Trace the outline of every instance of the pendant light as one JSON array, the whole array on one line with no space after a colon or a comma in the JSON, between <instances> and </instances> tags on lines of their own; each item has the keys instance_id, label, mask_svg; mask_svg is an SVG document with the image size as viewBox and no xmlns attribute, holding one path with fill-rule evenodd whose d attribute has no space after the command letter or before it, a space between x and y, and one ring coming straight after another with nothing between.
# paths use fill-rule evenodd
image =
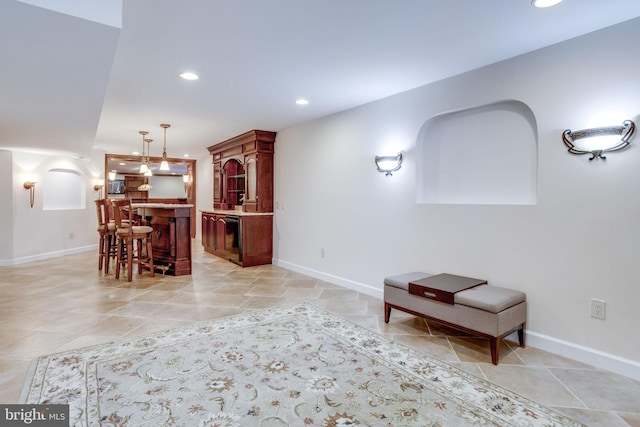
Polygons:
<instances>
[{"instance_id":1,"label":"pendant light","mask_svg":"<svg viewBox=\"0 0 640 427\"><path fill-rule=\"evenodd\" d=\"M160 165L159 170L165 171L169 171L170 169L167 157L166 148L166 129L170 127L170 125L168 124L160 124L160 125L164 130L164 144L163 149L162 160Z\"/></svg>"},{"instance_id":2,"label":"pendant light","mask_svg":"<svg viewBox=\"0 0 640 427\"><path fill-rule=\"evenodd\" d=\"M147 143L147 154L146 171L144 172L144 176L148 177L153 175L150 165L150 149L149 144L154 141L152 140L154 139L147 139L143 140Z\"/></svg>"},{"instance_id":3,"label":"pendant light","mask_svg":"<svg viewBox=\"0 0 640 427\"><path fill-rule=\"evenodd\" d=\"M144 173L148 171L148 167L145 161L145 136L149 133L146 131L138 131L140 132L138 133L142 135L142 160L139 171L140 173Z\"/></svg>"}]
</instances>

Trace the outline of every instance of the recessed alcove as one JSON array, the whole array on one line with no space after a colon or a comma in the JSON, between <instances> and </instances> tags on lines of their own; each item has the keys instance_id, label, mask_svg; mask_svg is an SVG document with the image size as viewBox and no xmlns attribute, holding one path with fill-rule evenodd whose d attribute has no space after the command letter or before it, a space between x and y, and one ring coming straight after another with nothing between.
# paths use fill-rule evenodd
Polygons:
<instances>
[{"instance_id":1,"label":"recessed alcove","mask_svg":"<svg viewBox=\"0 0 640 427\"><path fill-rule=\"evenodd\" d=\"M430 204L489 204L522 205L535 204L537 199L537 127L534 114L525 103L514 100L506 100L484 105L443 113L432 117L424 123L419 133L416 146L416 169L417 173L416 198L417 203Z\"/></svg>"},{"instance_id":2,"label":"recessed alcove","mask_svg":"<svg viewBox=\"0 0 640 427\"><path fill-rule=\"evenodd\" d=\"M66 169L49 169L46 173L42 189L43 195L43 210L61 210L86 209L86 185L84 176L77 171Z\"/></svg>"}]
</instances>

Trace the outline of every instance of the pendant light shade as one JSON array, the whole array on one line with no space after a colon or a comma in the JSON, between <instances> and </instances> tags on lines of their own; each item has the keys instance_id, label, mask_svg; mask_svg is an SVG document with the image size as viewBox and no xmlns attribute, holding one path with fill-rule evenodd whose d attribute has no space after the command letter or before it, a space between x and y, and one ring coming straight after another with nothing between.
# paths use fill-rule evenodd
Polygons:
<instances>
[{"instance_id":1,"label":"pendant light shade","mask_svg":"<svg viewBox=\"0 0 640 427\"><path fill-rule=\"evenodd\" d=\"M153 175L150 165L150 149L149 144L154 141L152 140L154 139L147 139L143 140L147 143L147 150L146 171L144 172L144 176L148 177Z\"/></svg>"},{"instance_id":2,"label":"pendant light shade","mask_svg":"<svg viewBox=\"0 0 640 427\"><path fill-rule=\"evenodd\" d=\"M148 133L147 131L139 131L139 134L143 135L142 136L142 160L139 171L140 173L144 173L147 172L148 167L145 161L145 136L149 134Z\"/></svg>"},{"instance_id":3,"label":"pendant light shade","mask_svg":"<svg viewBox=\"0 0 640 427\"><path fill-rule=\"evenodd\" d=\"M170 169L167 157L166 148L166 129L170 127L170 125L168 124L163 124L159 125L164 129L164 144L163 149L162 160L160 165L159 170L165 171L169 171Z\"/></svg>"}]
</instances>

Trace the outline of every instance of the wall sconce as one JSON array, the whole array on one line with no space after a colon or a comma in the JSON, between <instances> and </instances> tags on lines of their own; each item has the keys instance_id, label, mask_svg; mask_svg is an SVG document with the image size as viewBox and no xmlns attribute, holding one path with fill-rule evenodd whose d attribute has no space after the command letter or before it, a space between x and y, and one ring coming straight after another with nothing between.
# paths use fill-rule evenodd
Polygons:
<instances>
[{"instance_id":1,"label":"wall sconce","mask_svg":"<svg viewBox=\"0 0 640 427\"><path fill-rule=\"evenodd\" d=\"M23 185L25 189L31 190L30 191L30 207L33 208L34 202L36 181L25 181Z\"/></svg>"},{"instance_id":2,"label":"wall sconce","mask_svg":"<svg viewBox=\"0 0 640 427\"><path fill-rule=\"evenodd\" d=\"M573 132L569 129L565 130L562 135L562 139L564 143L568 148L569 153L578 155L587 154L591 154L590 160L599 159L607 160L603 153L621 150L628 146L635 130L635 125L633 121L629 120L625 120L621 126L616 126L586 129L580 130ZM580 140L589 138L593 140L582 142L581 147L575 144Z\"/></svg>"},{"instance_id":3,"label":"wall sconce","mask_svg":"<svg viewBox=\"0 0 640 427\"><path fill-rule=\"evenodd\" d=\"M94 185L93 186L94 191L95 191L99 192L98 199L103 199L102 192L104 185L104 180L96 180Z\"/></svg>"},{"instance_id":4,"label":"wall sconce","mask_svg":"<svg viewBox=\"0 0 640 427\"><path fill-rule=\"evenodd\" d=\"M378 171L385 173L385 176L389 176L392 175L392 172L399 170L401 166L402 162L402 153L400 152L395 156L375 156L375 163Z\"/></svg>"}]
</instances>

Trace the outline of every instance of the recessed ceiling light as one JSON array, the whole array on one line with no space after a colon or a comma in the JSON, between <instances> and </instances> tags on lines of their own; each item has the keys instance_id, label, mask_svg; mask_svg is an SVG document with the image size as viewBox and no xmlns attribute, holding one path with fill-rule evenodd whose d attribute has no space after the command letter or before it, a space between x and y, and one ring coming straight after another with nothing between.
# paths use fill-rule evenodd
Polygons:
<instances>
[{"instance_id":1,"label":"recessed ceiling light","mask_svg":"<svg viewBox=\"0 0 640 427\"><path fill-rule=\"evenodd\" d=\"M297 101L296 99L296 104L299 105L306 105L310 102L308 100L304 99L298 99Z\"/></svg>"},{"instance_id":2,"label":"recessed ceiling light","mask_svg":"<svg viewBox=\"0 0 640 427\"><path fill-rule=\"evenodd\" d=\"M532 0L532 5L539 8L543 8L550 7L556 5L562 1L563 0Z\"/></svg>"},{"instance_id":3,"label":"recessed ceiling light","mask_svg":"<svg viewBox=\"0 0 640 427\"><path fill-rule=\"evenodd\" d=\"M185 72L178 75L183 79L188 80L198 80L199 78L199 76L194 73L190 72Z\"/></svg>"}]
</instances>

